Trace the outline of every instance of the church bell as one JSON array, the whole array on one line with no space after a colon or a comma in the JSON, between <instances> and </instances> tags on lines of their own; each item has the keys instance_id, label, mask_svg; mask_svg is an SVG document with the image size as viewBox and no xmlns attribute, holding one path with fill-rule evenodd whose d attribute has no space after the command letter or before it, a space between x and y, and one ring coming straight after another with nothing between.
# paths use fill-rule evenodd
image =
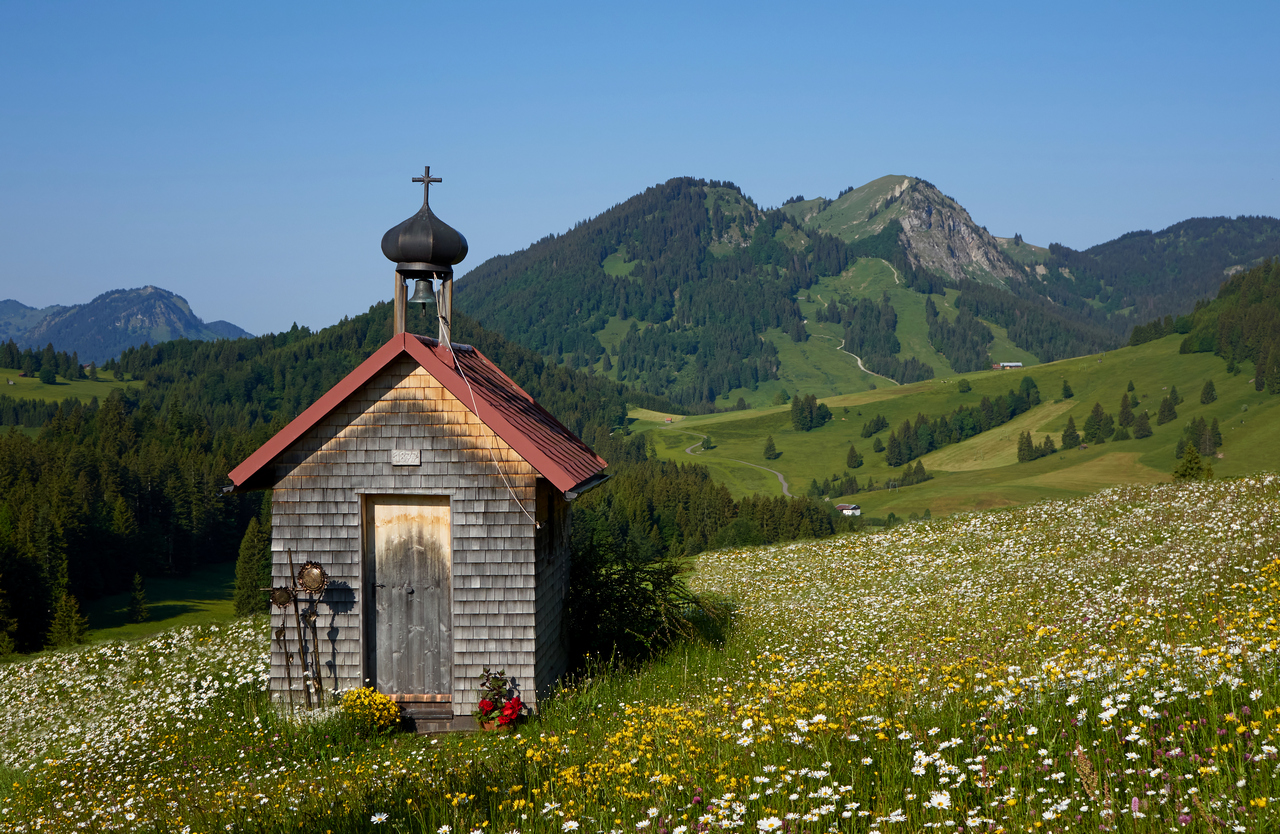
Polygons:
<instances>
[{"instance_id":1,"label":"church bell","mask_svg":"<svg viewBox=\"0 0 1280 834\"><path fill-rule=\"evenodd\" d=\"M434 303L434 294L432 288L432 283L430 279L415 279L415 289L413 295L408 300L409 304L418 303L422 305L421 309L425 313L427 303Z\"/></svg>"}]
</instances>

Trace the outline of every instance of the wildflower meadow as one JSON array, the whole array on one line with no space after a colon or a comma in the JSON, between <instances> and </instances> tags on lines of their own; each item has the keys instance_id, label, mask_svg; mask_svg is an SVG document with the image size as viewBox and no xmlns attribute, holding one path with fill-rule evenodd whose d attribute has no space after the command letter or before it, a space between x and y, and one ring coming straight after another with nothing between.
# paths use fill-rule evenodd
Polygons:
<instances>
[{"instance_id":1,"label":"wildflower meadow","mask_svg":"<svg viewBox=\"0 0 1280 834\"><path fill-rule=\"evenodd\" d=\"M268 631L262 619L180 630L140 643L94 646L0 666L0 832L142 831L147 832L607 832L611 834L699 834L727 829L797 832L1279 831L1277 653L1280 644L1280 478L1262 476L1228 481L1114 488L1086 498L910 523L884 532L701 555L692 580L695 589L733 600L733 624L723 645L688 641L638 670L590 670L541 703L541 712L506 731L417 737L348 718L339 706L293 716L270 705L264 693Z\"/></svg>"}]
</instances>

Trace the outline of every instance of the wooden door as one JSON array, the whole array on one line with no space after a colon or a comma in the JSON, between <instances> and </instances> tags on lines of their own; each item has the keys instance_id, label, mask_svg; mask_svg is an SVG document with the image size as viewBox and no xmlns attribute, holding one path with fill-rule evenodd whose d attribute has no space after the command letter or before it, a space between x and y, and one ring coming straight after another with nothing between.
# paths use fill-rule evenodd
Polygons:
<instances>
[{"instance_id":1,"label":"wooden door","mask_svg":"<svg viewBox=\"0 0 1280 834\"><path fill-rule=\"evenodd\" d=\"M382 495L365 497L365 598L368 602L366 633L367 678L385 695L450 695L452 691L452 613L450 508L446 496Z\"/></svg>"}]
</instances>

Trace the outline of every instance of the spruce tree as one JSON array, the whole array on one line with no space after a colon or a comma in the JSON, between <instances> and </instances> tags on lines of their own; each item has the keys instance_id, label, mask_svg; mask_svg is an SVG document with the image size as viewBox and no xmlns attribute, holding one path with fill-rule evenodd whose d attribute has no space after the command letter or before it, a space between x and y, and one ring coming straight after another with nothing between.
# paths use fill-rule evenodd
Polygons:
<instances>
[{"instance_id":1,"label":"spruce tree","mask_svg":"<svg viewBox=\"0 0 1280 834\"><path fill-rule=\"evenodd\" d=\"M1127 392L1134 392L1135 388L1132 380L1129 380L1127 387Z\"/></svg>"},{"instance_id":2,"label":"spruce tree","mask_svg":"<svg viewBox=\"0 0 1280 834\"><path fill-rule=\"evenodd\" d=\"M87 618L82 615L76 598L64 592L58 601L45 643L52 648L60 648L83 643L88 624Z\"/></svg>"},{"instance_id":3,"label":"spruce tree","mask_svg":"<svg viewBox=\"0 0 1280 834\"><path fill-rule=\"evenodd\" d=\"M1033 460L1035 456L1034 444L1029 432L1024 432L1019 435L1017 447L1017 458L1019 462L1025 462Z\"/></svg>"},{"instance_id":4,"label":"spruce tree","mask_svg":"<svg viewBox=\"0 0 1280 834\"><path fill-rule=\"evenodd\" d=\"M142 623L147 621L150 617L143 579L139 573L135 573L129 605L127 618L130 623Z\"/></svg>"},{"instance_id":5,"label":"spruce tree","mask_svg":"<svg viewBox=\"0 0 1280 834\"><path fill-rule=\"evenodd\" d=\"M1201 478L1203 474L1203 469L1200 456L1195 447L1194 443L1188 442L1183 451L1182 460L1172 473L1175 480L1192 480Z\"/></svg>"},{"instance_id":6,"label":"spruce tree","mask_svg":"<svg viewBox=\"0 0 1280 834\"><path fill-rule=\"evenodd\" d=\"M1158 425L1163 425L1177 419L1177 414L1173 403L1169 397L1163 398L1159 408L1156 421Z\"/></svg>"},{"instance_id":7,"label":"spruce tree","mask_svg":"<svg viewBox=\"0 0 1280 834\"><path fill-rule=\"evenodd\" d=\"M1150 425L1148 412L1144 411L1137 416L1133 428L1133 435L1134 439L1143 439L1151 436L1153 432Z\"/></svg>"},{"instance_id":8,"label":"spruce tree","mask_svg":"<svg viewBox=\"0 0 1280 834\"><path fill-rule=\"evenodd\" d=\"M1111 439L1114 441L1122 441L1131 439L1131 435L1128 428L1121 426L1115 430L1115 432Z\"/></svg>"},{"instance_id":9,"label":"spruce tree","mask_svg":"<svg viewBox=\"0 0 1280 834\"><path fill-rule=\"evenodd\" d=\"M873 444L873 452L879 453L885 451L885 446L879 437L875 437Z\"/></svg>"},{"instance_id":10,"label":"spruce tree","mask_svg":"<svg viewBox=\"0 0 1280 834\"><path fill-rule=\"evenodd\" d=\"M1212 379L1206 381L1200 395L1200 402L1203 404L1208 404L1213 402L1217 399L1216 392Z\"/></svg>"},{"instance_id":11,"label":"spruce tree","mask_svg":"<svg viewBox=\"0 0 1280 834\"><path fill-rule=\"evenodd\" d=\"M808 431L810 427L809 420L809 414L806 408L803 396L798 395L792 399L790 413L792 426L795 431Z\"/></svg>"},{"instance_id":12,"label":"spruce tree","mask_svg":"<svg viewBox=\"0 0 1280 834\"><path fill-rule=\"evenodd\" d=\"M236 576L234 598L234 608L237 616L245 616L267 612L269 608L267 596L261 589L271 585L270 533L265 532L257 517L251 519L242 540L236 565Z\"/></svg>"},{"instance_id":13,"label":"spruce tree","mask_svg":"<svg viewBox=\"0 0 1280 834\"><path fill-rule=\"evenodd\" d=\"M1044 456L1056 454L1057 449L1051 435L1046 434L1040 449L1040 454Z\"/></svg>"},{"instance_id":14,"label":"spruce tree","mask_svg":"<svg viewBox=\"0 0 1280 834\"><path fill-rule=\"evenodd\" d=\"M1066 379L1064 379L1062 389L1062 399L1065 400L1073 398L1074 394Z\"/></svg>"},{"instance_id":15,"label":"spruce tree","mask_svg":"<svg viewBox=\"0 0 1280 834\"><path fill-rule=\"evenodd\" d=\"M846 467L849 469L855 469L859 467L863 464L863 460L861 456L857 451L855 446L851 444L846 459Z\"/></svg>"},{"instance_id":16,"label":"spruce tree","mask_svg":"<svg viewBox=\"0 0 1280 834\"><path fill-rule=\"evenodd\" d=\"M1081 446L1081 439L1074 422L1074 418L1069 416L1066 428L1062 435L1062 447L1065 449L1075 448Z\"/></svg>"},{"instance_id":17,"label":"spruce tree","mask_svg":"<svg viewBox=\"0 0 1280 834\"><path fill-rule=\"evenodd\" d=\"M1127 428L1133 424L1135 418L1132 409L1131 402L1127 392L1122 397L1117 420L1118 425L1123 428Z\"/></svg>"},{"instance_id":18,"label":"spruce tree","mask_svg":"<svg viewBox=\"0 0 1280 834\"><path fill-rule=\"evenodd\" d=\"M779 453L777 452L774 440L771 435L768 435L764 447L763 455L766 460L773 460L779 457Z\"/></svg>"},{"instance_id":19,"label":"spruce tree","mask_svg":"<svg viewBox=\"0 0 1280 834\"><path fill-rule=\"evenodd\" d=\"M1223 442L1223 438L1219 427L1218 418L1215 417L1211 423L1210 430L1215 448L1220 448Z\"/></svg>"},{"instance_id":20,"label":"spruce tree","mask_svg":"<svg viewBox=\"0 0 1280 834\"><path fill-rule=\"evenodd\" d=\"M1169 398L1175 408L1183 402L1183 400L1177 390L1176 385L1175 385L1170 388Z\"/></svg>"},{"instance_id":21,"label":"spruce tree","mask_svg":"<svg viewBox=\"0 0 1280 834\"><path fill-rule=\"evenodd\" d=\"M1084 424L1083 442L1087 444L1104 442L1109 433L1105 431L1108 419L1099 402L1095 404Z\"/></svg>"},{"instance_id":22,"label":"spruce tree","mask_svg":"<svg viewBox=\"0 0 1280 834\"><path fill-rule=\"evenodd\" d=\"M10 615L8 603L3 590L4 585L0 584L0 659L16 653L16 646L13 638L17 628L17 622Z\"/></svg>"},{"instance_id":23,"label":"spruce tree","mask_svg":"<svg viewBox=\"0 0 1280 834\"><path fill-rule=\"evenodd\" d=\"M899 466L906 461L902 449L902 444L895 432L891 432L888 441L885 461L888 466L895 467Z\"/></svg>"}]
</instances>

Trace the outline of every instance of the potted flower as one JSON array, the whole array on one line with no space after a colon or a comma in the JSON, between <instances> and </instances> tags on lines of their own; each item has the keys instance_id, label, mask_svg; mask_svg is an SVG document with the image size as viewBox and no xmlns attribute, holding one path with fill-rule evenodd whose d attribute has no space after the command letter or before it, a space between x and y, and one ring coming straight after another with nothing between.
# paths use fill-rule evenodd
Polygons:
<instances>
[{"instance_id":1,"label":"potted flower","mask_svg":"<svg viewBox=\"0 0 1280 834\"><path fill-rule=\"evenodd\" d=\"M528 709L505 674L505 670L492 671L486 666L480 677L479 699L473 715L482 728L486 730L510 727L519 719L528 713Z\"/></svg>"}]
</instances>

